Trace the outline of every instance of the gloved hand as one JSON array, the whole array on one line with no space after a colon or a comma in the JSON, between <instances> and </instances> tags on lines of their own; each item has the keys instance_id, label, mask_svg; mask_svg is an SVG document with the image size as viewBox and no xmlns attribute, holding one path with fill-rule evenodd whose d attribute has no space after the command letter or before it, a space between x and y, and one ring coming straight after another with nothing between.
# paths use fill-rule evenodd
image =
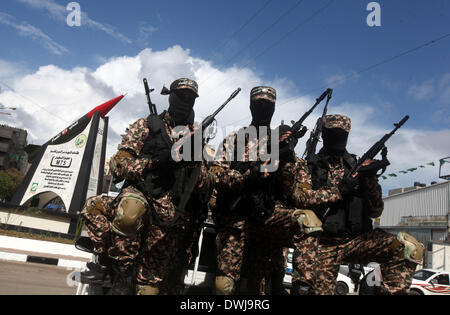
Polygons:
<instances>
[{"instance_id":1,"label":"gloved hand","mask_svg":"<svg viewBox=\"0 0 450 315\"><path fill-rule=\"evenodd\" d=\"M306 127L302 128L300 131L292 133L292 128L286 125L280 125L278 128L279 132L279 136L280 144L279 148L280 156L279 155L280 161L289 162L295 162L295 154L294 149L298 142L298 139L302 137L306 132Z\"/></svg>"},{"instance_id":2,"label":"gloved hand","mask_svg":"<svg viewBox=\"0 0 450 315\"><path fill-rule=\"evenodd\" d=\"M280 147L281 147L286 144L288 144L284 142L288 142L292 143L290 147L295 147L298 141L298 139L302 138L305 134L308 128L304 127L300 130L296 132L293 132L291 127L287 125L281 125L278 127L280 143Z\"/></svg>"},{"instance_id":3,"label":"gloved hand","mask_svg":"<svg viewBox=\"0 0 450 315\"><path fill-rule=\"evenodd\" d=\"M263 178L263 174L260 169L260 165L259 165L256 163L254 163L246 172L245 174L246 178L246 183L249 185L255 185Z\"/></svg>"},{"instance_id":4,"label":"gloved hand","mask_svg":"<svg viewBox=\"0 0 450 315\"><path fill-rule=\"evenodd\" d=\"M166 164L172 159L171 155L171 151L168 147L167 149L158 150L152 157L152 166L155 167L159 167Z\"/></svg>"},{"instance_id":5,"label":"gloved hand","mask_svg":"<svg viewBox=\"0 0 450 315\"><path fill-rule=\"evenodd\" d=\"M346 177L345 176L339 184L338 183L338 188L341 195L344 198L353 194L357 191L357 186L359 185L359 181L356 179L352 177L350 178Z\"/></svg>"},{"instance_id":6,"label":"gloved hand","mask_svg":"<svg viewBox=\"0 0 450 315\"><path fill-rule=\"evenodd\" d=\"M362 176L375 176L379 170L384 168L390 165L390 162L386 159L382 159L384 160L372 160L364 164L368 164L366 165L362 164L364 165L359 169L358 173Z\"/></svg>"}]
</instances>

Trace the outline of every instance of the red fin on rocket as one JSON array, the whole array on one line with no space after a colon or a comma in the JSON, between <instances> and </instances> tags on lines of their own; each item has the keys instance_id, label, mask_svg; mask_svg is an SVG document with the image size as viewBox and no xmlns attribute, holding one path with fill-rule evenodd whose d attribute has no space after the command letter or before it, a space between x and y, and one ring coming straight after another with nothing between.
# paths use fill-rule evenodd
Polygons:
<instances>
[{"instance_id":1,"label":"red fin on rocket","mask_svg":"<svg viewBox=\"0 0 450 315\"><path fill-rule=\"evenodd\" d=\"M109 101L96 107L66 128L56 136L46 143L47 144L55 145L67 142L71 140L87 126L91 120L92 117L97 110L100 115L100 117L104 118L118 102L120 102L125 95L122 95Z\"/></svg>"},{"instance_id":2,"label":"red fin on rocket","mask_svg":"<svg viewBox=\"0 0 450 315\"><path fill-rule=\"evenodd\" d=\"M96 107L88 113L89 120L90 119L91 119L95 111L97 111L99 112L101 117L104 118L113 107L119 102L120 102L125 95L122 95L109 101L103 104Z\"/></svg>"}]
</instances>

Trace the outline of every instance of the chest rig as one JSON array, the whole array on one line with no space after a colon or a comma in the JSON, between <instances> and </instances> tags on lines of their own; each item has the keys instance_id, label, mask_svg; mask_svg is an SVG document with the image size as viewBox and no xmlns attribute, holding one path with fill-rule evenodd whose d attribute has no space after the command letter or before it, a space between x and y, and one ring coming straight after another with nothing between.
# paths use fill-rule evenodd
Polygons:
<instances>
[{"instance_id":1,"label":"chest rig","mask_svg":"<svg viewBox=\"0 0 450 315\"><path fill-rule=\"evenodd\" d=\"M316 213L323 222L323 228L325 232L332 235L346 236L353 237L372 230L372 222L369 217L366 203L360 192L358 192L329 208L323 209L314 209ZM331 170L330 164L336 164L335 158L319 152L317 155L312 155L308 161L308 165L311 176L313 189L316 190L323 188L330 188L334 186L330 178ZM344 172L344 177L348 175L357 162L355 156L345 152L342 157Z\"/></svg>"}]
</instances>

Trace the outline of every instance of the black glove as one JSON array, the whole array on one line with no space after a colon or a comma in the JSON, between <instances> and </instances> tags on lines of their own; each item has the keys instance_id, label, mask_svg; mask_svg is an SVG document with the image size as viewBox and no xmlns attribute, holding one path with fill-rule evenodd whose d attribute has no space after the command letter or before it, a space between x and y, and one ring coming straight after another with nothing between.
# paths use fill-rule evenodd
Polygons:
<instances>
[{"instance_id":1,"label":"black glove","mask_svg":"<svg viewBox=\"0 0 450 315\"><path fill-rule=\"evenodd\" d=\"M246 183L249 185L256 185L260 181L263 176L261 175L263 174L260 170L260 165L257 165L255 162L249 169L249 173L246 178Z\"/></svg>"},{"instance_id":2,"label":"black glove","mask_svg":"<svg viewBox=\"0 0 450 315\"><path fill-rule=\"evenodd\" d=\"M308 128L304 127L298 132L293 132L292 131L292 128L286 125L280 125L278 128L280 141L282 136L286 134L287 132L292 132L292 133L286 140L280 143L279 151L280 153L280 161L287 162L295 162L295 154L294 149L298 142L298 139L302 137L306 132Z\"/></svg>"},{"instance_id":3,"label":"black glove","mask_svg":"<svg viewBox=\"0 0 450 315\"><path fill-rule=\"evenodd\" d=\"M291 148L295 147L299 139L303 137L307 131L307 128L305 127L296 132L292 131L292 128L287 125L280 125L278 128L279 134L279 138L280 138L288 132L292 133L290 137L280 144L280 147L282 147L284 143L288 142L292 143Z\"/></svg>"},{"instance_id":4,"label":"black glove","mask_svg":"<svg viewBox=\"0 0 450 315\"><path fill-rule=\"evenodd\" d=\"M171 154L171 150L168 148L164 148L166 149L157 150L157 151L152 157L152 162L154 166L155 167L159 167L163 165L166 165L172 159Z\"/></svg>"},{"instance_id":5,"label":"black glove","mask_svg":"<svg viewBox=\"0 0 450 315\"><path fill-rule=\"evenodd\" d=\"M384 160L377 160L373 161L370 165L366 166L362 166L358 171L358 173L362 176L375 176L379 170L384 168L390 165L390 162L386 159L382 159Z\"/></svg>"},{"instance_id":6,"label":"black glove","mask_svg":"<svg viewBox=\"0 0 450 315\"><path fill-rule=\"evenodd\" d=\"M359 184L358 180L352 177L344 177L340 183L338 184L338 188L341 195L344 198L353 194L356 192Z\"/></svg>"}]
</instances>

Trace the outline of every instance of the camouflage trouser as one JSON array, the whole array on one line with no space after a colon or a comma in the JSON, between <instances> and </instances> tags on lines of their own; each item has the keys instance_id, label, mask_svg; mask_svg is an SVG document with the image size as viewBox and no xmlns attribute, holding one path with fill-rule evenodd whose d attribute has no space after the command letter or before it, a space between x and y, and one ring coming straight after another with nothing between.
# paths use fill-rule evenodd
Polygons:
<instances>
[{"instance_id":1,"label":"camouflage trouser","mask_svg":"<svg viewBox=\"0 0 450 315\"><path fill-rule=\"evenodd\" d=\"M225 226L219 226L216 242L218 254L218 273L231 278L237 282L244 271L243 266L245 262L247 276L253 278L260 279L275 268L279 271L284 267L284 261L282 253L283 247L289 247L297 227L296 223L293 223L291 215L295 209L284 207L278 203L270 219L264 220L250 219L241 221L237 224Z\"/></svg>"},{"instance_id":2,"label":"camouflage trouser","mask_svg":"<svg viewBox=\"0 0 450 315\"><path fill-rule=\"evenodd\" d=\"M157 225L150 225L145 232L141 254L138 258L137 271L138 269L137 278L139 285L148 285L158 287L161 293L167 292L169 286L174 284L167 284L172 273L181 276L180 269L184 268L191 258L190 245L191 245L194 231L189 222L172 227L162 228Z\"/></svg>"},{"instance_id":3,"label":"camouflage trouser","mask_svg":"<svg viewBox=\"0 0 450 315\"><path fill-rule=\"evenodd\" d=\"M141 229L135 235L127 237L114 232L112 228L112 223L117 213L117 209L120 202L123 198L131 194L138 195L144 197L142 193L131 186L124 189L117 198L107 196L106 194L90 198L86 201L85 205L81 213L88 231L90 237L94 243L97 254L107 254L118 262L120 267L125 268L132 264L139 253L141 242ZM149 220L148 215L143 218L144 223Z\"/></svg>"},{"instance_id":4,"label":"camouflage trouser","mask_svg":"<svg viewBox=\"0 0 450 315\"><path fill-rule=\"evenodd\" d=\"M256 241L250 239L244 252L242 276L248 279L248 289L250 294L262 294L267 293L268 285L267 281L271 281L273 286L277 282L281 285L285 272L286 264L283 245L268 241L264 242Z\"/></svg>"},{"instance_id":5,"label":"camouflage trouser","mask_svg":"<svg viewBox=\"0 0 450 315\"><path fill-rule=\"evenodd\" d=\"M308 284L311 288L311 293L315 295L332 295L334 292L340 264L345 263L367 264L371 262L378 262L381 268L382 278L381 294L403 294L408 292L416 266L416 264L400 257L399 252L394 252L389 248L397 237L378 229L354 238L333 237L320 234L303 235L299 234L294 237L293 282L302 282Z\"/></svg>"}]
</instances>

